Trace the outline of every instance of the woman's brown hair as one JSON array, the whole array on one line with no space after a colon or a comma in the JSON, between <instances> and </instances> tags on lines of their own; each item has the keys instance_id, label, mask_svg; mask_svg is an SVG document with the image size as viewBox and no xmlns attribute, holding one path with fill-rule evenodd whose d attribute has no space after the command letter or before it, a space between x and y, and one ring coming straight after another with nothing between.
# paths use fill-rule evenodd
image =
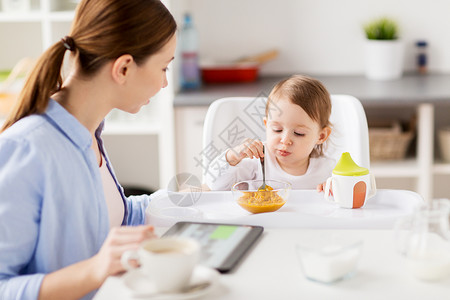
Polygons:
<instances>
[{"instance_id":1,"label":"woman's brown hair","mask_svg":"<svg viewBox=\"0 0 450 300\"><path fill-rule=\"evenodd\" d=\"M27 79L16 104L11 111L0 132L4 131L19 120L32 114L42 114L47 108L50 96L61 89L62 85L61 69L67 48L72 52L82 74L88 77L93 75L106 63L125 54L130 54L138 65L142 64L149 56L159 51L176 32L176 22L171 14L160 0L82 0L78 5L69 36L49 47L41 56Z\"/></svg>"},{"instance_id":2,"label":"woman's brown hair","mask_svg":"<svg viewBox=\"0 0 450 300\"><path fill-rule=\"evenodd\" d=\"M319 124L320 128L331 127L331 124L329 120L331 112L331 101L329 92L321 82L313 78L302 75L294 75L279 82L272 90L268 98L266 108L266 117L269 117L269 113L271 110L270 105L275 105L275 101L281 98L288 99L294 104L299 105L307 114L310 118ZM323 144L316 145L310 157L322 156L324 152Z\"/></svg>"}]
</instances>

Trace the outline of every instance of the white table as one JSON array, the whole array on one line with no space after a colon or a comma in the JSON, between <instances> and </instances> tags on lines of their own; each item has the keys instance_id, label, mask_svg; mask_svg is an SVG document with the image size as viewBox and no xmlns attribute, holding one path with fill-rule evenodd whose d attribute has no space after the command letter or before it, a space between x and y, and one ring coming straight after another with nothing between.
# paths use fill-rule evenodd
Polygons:
<instances>
[{"instance_id":1,"label":"white table","mask_svg":"<svg viewBox=\"0 0 450 300\"><path fill-rule=\"evenodd\" d=\"M322 230L300 229L267 229L260 240L233 273L221 275L218 286L202 299L234 300L247 299L284 299L343 299L347 300L398 299L418 300L427 299L450 299L450 278L435 282L423 282L416 279L406 271L403 259L394 249L394 233L390 230ZM348 280L339 282L331 285L326 285L310 281L303 277L295 251L295 245L309 235L314 234L331 233L329 232L361 237L364 242L362 255L356 276ZM119 276L109 277L97 294L94 300L127 300L127 294Z\"/></svg>"},{"instance_id":2,"label":"white table","mask_svg":"<svg viewBox=\"0 0 450 300\"><path fill-rule=\"evenodd\" d=\"M323 197L323 193L319 193L314 190L292 190L290 197L284 206L276 212L257 214L252 214L244 210L233 200L231 192L211 192L185 193L181 205L191 204L187 207L181 207L175 204L178 200L163 194L158 198L152 201L147 212L147 223L160 227L169 227L178 221L192 221L217 222L234 224L261 225L267 228L279 228L346 229L390 229L398 218L408 215L420 204L424 204L424 200L417 193L403 190L378 190L376 195L368 200L364 207L357 209L349 209L341 208L336 204L326 201ZM199 214L194 216L187 213L193 213Z\"/></svg>"},{"instance_id":3,"label":"white table","mask_svg":"<svg viewBox=\"0 0 450 300\"><path fill-rule=\"evenodd\" d=\"M250 214L235 203L230 192L216 192L186 193L179 204L191 206L184 207L174 204L174 198L163 194L153 200L147 212L148 223L155 225L159 235L177 221L188 220L237 224L261 225L266 228L263 236L232 274L220 275L220 284L209 294L202 299L359 299L450 299L450 280L434 283L424 283L417 280L407 273L400 256L395 253L391 228L397 219L412 213L416 206L425 203L417 193L400 190L379 190L376 196L370 199L362 209L344 209L323 199L323 195L311 190L297 190L292 192L288 202L277 212L258 214ZM364 248L357 276L349 280L332 285L325 285L309 281L303 277L295 251L295 244L309 235L326 233L330 232L361 237L364 241ZM97 294L95 300L129 299L129 295L119 276L109 277ZM195 212L196 216L181 214L187 212Z\"/></svg>"}]
</instances>

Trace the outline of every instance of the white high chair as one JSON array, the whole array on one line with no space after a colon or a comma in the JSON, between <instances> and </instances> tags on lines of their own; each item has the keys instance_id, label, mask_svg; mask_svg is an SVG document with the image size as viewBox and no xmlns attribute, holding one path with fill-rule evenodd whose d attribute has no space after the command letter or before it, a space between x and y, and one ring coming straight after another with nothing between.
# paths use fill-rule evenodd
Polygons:
<instances>
[{"instance_id":1,"label":"white high chair","mask_svg":"<svg viewBox=\"0 0 450 300\"><path fill-rule=\"evenodd\" d=\"M216 100L210 105L205 118L203 133L203 149L202 153L203 175L203 182L210 166L211 160L228 148L238 145L246 138L256 138L265 141L265 127L264 122L266 97L229 97ZM359 100L351 95L331 95L332 109L330 120L332 124L332 132L325 146L325 155L334 158L337 162L343 152L349 152L356 163L363 167L370 168L368 128L365 112ZM269 113L277 113L276 108Z\"/></svg>"}]
</instances>

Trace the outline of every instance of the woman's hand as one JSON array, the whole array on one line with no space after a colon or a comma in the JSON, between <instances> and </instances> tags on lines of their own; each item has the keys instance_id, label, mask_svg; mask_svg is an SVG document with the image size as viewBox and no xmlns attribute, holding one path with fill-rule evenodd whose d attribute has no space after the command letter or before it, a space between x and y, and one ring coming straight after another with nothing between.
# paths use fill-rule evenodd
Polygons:
<instances>
[{"instance_id":1,"label":"woman's hand","mask_svg":"<svg viewBox=\"0 0 450 300\"><path fill-rule=\"evenodd\" d=\"M242 144L228 150L226 154L226 159L231 166L237 165L242 159L247 158L257 158L264 157L263 148L263 143L258 140L247 138Z\"/></svg>"},{"instance_id":2,"label":"woman's hand","mask_svg":"<svg viewBox=\"0 0 450 300\"><path fill-rule=\"evenodd\" d=\"M118 274L125 271L125 270L120 261L123 253L128 250L136 250L143 241L147 239L155 238L158 237L154 234L154 230L152 226L137 226L133 227L129 226L125 226L119 227L112 228L98 253L92 258L94 265L95 278L100 282L101 285L108 276Z\"/></svg>"},{"instance_id":3,"label":"woman's hand","mask_svg":"<svg viewBox=\"0 0 450 300\"><path fill-rule=\"evenodd\" d=\"M117 274L125 271L120 262L121 256L125 251L130 250L137 249L144 240L156 237L151 226L144 226L128 227L124 226L111 229L104 243L98 253L89 259L85 260L79 262L45 275L39 291L39 299L79 299L88 293L100 287L108 276Z\"/></svg>"}]
</instances>

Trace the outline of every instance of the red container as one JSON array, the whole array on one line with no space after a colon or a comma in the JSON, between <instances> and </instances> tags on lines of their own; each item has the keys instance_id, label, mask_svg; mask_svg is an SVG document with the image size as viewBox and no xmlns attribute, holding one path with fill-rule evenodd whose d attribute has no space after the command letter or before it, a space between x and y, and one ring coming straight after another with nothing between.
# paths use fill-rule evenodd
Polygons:
<instances>
[{"instance_id":1,"label":"red container","mask_svg":"<svg viewBox=\"0 0 450 300\"><path fill-rule=\"evenodd\" d=\"M220 83L243 82L251 82L256 80L258 76L259 68L259 63L240 63L238 64L217 64L205 65L201 67L202 79L204 83Z\"/></svg>"}]
</instances>

